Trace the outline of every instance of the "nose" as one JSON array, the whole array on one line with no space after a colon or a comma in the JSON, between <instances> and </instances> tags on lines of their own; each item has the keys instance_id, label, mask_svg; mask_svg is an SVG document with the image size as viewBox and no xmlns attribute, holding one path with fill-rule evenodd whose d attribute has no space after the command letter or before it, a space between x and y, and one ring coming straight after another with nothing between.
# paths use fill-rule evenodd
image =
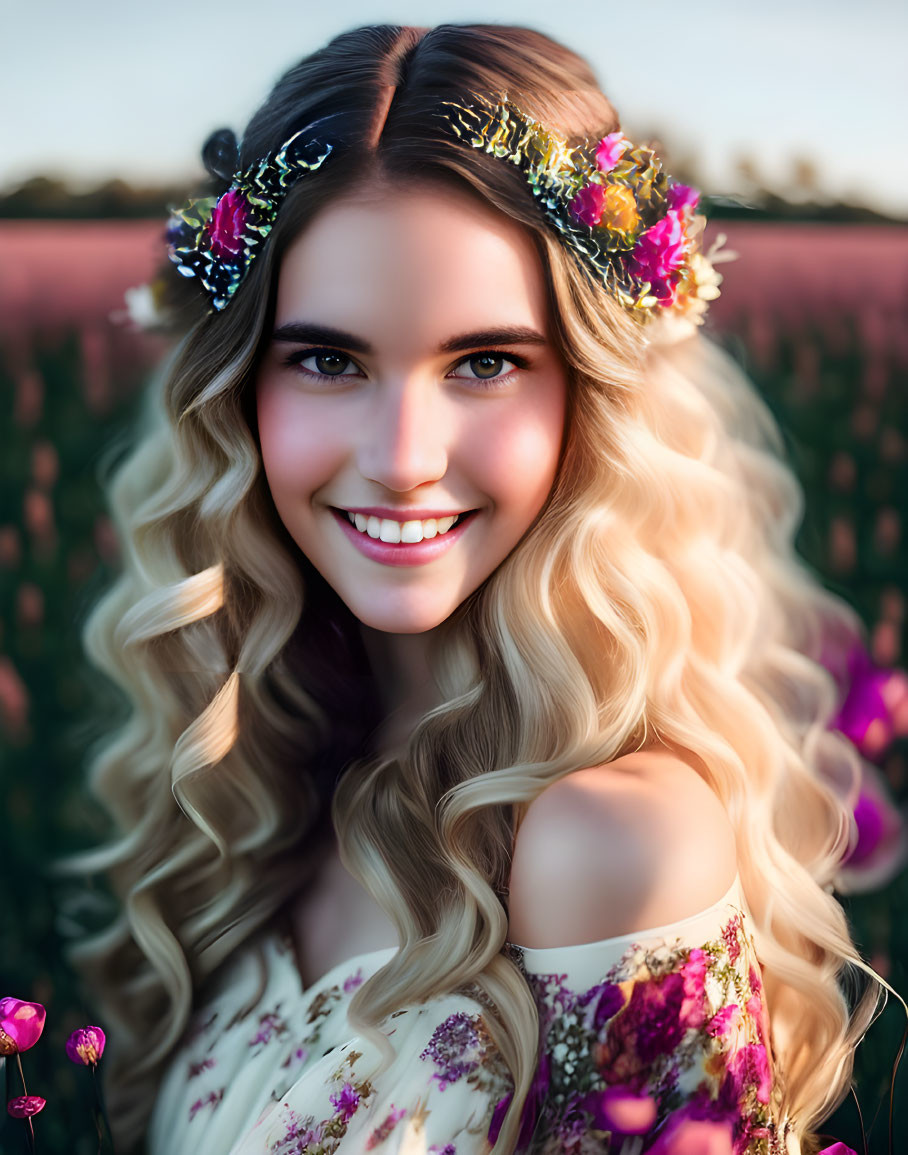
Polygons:
<instances>
[{"instance_id":1,"label":"nose","mask_svg":"<svg viewBox=\"0 0 908 1155\"><path fill-rule=\"evenodd\" d=\"M442 478L448 468L448 441L450 433L441 411L441 400L430 382L413 376L389 383L376 390L365 428L360 430L359 449L359 468L363 477L391 491L405 493Z\"/></svg>"}]
</instances>

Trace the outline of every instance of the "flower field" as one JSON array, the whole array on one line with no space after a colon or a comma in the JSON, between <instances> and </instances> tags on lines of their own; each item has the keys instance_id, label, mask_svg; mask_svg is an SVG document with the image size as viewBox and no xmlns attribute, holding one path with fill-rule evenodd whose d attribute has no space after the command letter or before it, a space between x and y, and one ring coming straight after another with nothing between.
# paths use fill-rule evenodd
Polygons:
<instances>
[{"instance_id":1,"label":"flower field","mask_svg":"<svg viewBox=\"0 0 908 1155\"><path fill-rule=\"evenodd\" d=\"M82 766L88 744L105 731L105 718L95 716L96 680L81 653L79 633L89 607L117 572L117 551L99 479L128 443L148 374L167 348L164 340L131 328L123 306L124 291L147 282L162 258L160 221L62 222L0 220L0 744L0 809L5 819L0 848L0 996L47 1008L41 1039L28 1053L28 1090L44 1104L31 1122L40 1152L88 1155L97 1149L92 1086L66 1058L68 1040L98 1016L83 1000L64 957L65 944L79 930L70 913L77 903L75 885L51 879L47 868L55 858L103 839L105 820L81 788ZM880 667L906 665L908 564L908 230L898 226L714 222L706 238L724 231L737 260L717 266L725 279L707 328L745 366L783 427L789 456L807 494L797 548L828 586L852 601L869 627L873 661ZM908 878L899 858L908 790L908 717L866 738L881 821L870 888L861 889L860 862L851 862L859 885L843 900L864 957L908 1000ZM887 1151L888 1078L906 1020L893 1000L857 1054L857 1090L867 1127L881 1108L869 1141L870 1155ZM862 1152L856 1110L846 1101L826 1129ZM908 1098L908 1076L901 1072L896 1091L895 1151L908 1150ZM27 1127L2 1112L0 1152L27 1151ZM100 891L85 906L83 922L105 921ZM8 1060L8 1099L23 1094Z\"/></svg>"}]
</instances>

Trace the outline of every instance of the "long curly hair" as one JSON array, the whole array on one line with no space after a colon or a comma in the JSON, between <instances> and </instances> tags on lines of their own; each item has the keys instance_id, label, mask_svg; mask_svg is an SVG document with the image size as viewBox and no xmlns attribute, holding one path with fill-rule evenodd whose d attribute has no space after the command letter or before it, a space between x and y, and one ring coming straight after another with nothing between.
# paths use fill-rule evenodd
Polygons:
<instances>
[{"instance_id":1,"label":"long curly hair","mask_svg":"<svg viewBox=\"0 0 908 1155\"><path fill-rule=\"evenodd\" d=\"M238 946L275 920L313 874L333 824L345 864L399 928L401 948L351 999L350 1022L391 1049L378 1026L392 1010L470 985L488 997L490 1028L515 1081L515 1093L495 1149L512 1152L539 1045L537 1014L527 983L503 952L508 921L500 895L507 883L515 826L539 792L562 776L659 742L691 752L731 818L770 1010L780 1106L811 1151L814 1129L848 1091L853 1053L877 1006L831 882L849 839L849 818L833 783L851 781L859 770L855 750L827 728L836 706L836 685L818 660L824 637L864 637L856 613L822 586L793 550L804 501L770 411L728 358L703 337L663 345L620 309L547 228L519 171L451 140L434 113L439 99L505 93L573 145L618 129L617 116L583 59L539 33L520 27L443 25L433 29L371 26L343 34L287 72L246 129L238 162L245 167L306 124L329 115L345 148L289 194L270 239L224 314L195 316L153 389L137 443L109 480L109 502L122 545L123 573L88 616L83 641L91 661L127 695L131 716L89 753L89 787L113 820L110 840L78 859L78 870L105 873L120 906L116 919L72 952L114 1036L106 1090L122 1150L137 1150L162 1068L181 1037L200 988ZM321 207L376 175L390 182L442 181L470 191L523 226L538 250L548 290L554 337L569 374L568 430L559 473L542 514L504 562L438 629L431 660L443 701L422 717L399 756L379 757L372 743L381 714L375 682L354 616L297 549L276 514L261 466L253 394L258 359L271 327L280 257ZM397 88L380 135L375 124L388 84Z\"/></svg>"}]
</instances>

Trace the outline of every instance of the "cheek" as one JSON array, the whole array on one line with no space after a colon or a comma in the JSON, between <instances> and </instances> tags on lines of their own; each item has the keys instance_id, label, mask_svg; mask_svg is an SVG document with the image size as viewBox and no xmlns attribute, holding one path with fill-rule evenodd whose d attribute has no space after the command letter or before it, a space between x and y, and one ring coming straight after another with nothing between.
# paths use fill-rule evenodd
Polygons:
<instances>
[{"instance_id":1,"label":"cheek","mask_svg":"<svg viewBox=\"0 0 908 1155\"><path fill-rule=\"evenodd\" d=\"M258 390L257 409L260 445L264 469L277 505L284 496L300 496L317 488L329 476L341 452L336 422L321 420L309 410L307 414L292 393L270 388L266 385Z\"/></svg>"},{"instance_id":2,"label":"cheek","mask_svg":"<svg viewBox=\"0 0 908 1155\"><path fill-rule=\"evenodd\" d=\"M535 515L549 494L557 471L564 425L564 405L562 398L538 408L513 415L511 419L484 427L475 440L475 460L482 463L488 490L502 510L508 506L516 516Z\"/></svg>"}]
</instances>

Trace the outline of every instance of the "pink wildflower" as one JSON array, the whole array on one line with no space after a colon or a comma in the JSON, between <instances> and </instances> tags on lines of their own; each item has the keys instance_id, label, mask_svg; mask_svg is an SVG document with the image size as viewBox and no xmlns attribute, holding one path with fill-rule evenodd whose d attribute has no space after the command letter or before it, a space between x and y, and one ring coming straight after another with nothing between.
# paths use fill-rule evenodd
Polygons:
<instances>
[{"instance_id":1,"label":"pink wildflower","mask_svg":"<svg viewBox=\"0 0 908 1155\"><path fill-rule=\"evenodd\" d=\"M46 1100L40 1096L34 1095L23 1095L9 1100L7 1107L9 1115L15 1118L26 1119L38 1114L46 1106Z\"/></svg>"},{"instance_id":2,"label":"pink wildflower","mask_svg":"<svg viewBox=\"0 0 908 1155\"><path fill-rule=\"evenodd\" d=\"M220 197L213 210L206 227L209 238L211 250L215 257L222 260L237 256L242 251L242 238L248 214L248 204L243 194L234 189L230 189Z\"/></svg>"},{"instance_id":3,"label":"pink wildflower","mask_svg":"<svg viewBox=\"0 0 908 1155\"><path fill-rule=\"evenodd\" d=\"M840 1141L822 1149L817 1155L858 1155L853 1149Z\"/></svg>"},{"instance_id":4,"label":"pink wildflower","mask_svg":"<svg viewBox=\"0 0 908 1155\"><path fill-rule=\"evenodd\" d=\"M0 1056L12 1055L30 1049L40 1039L45 1023L46 1011L43 1005L10 997L0 999Z\"/></svg>"},{"instance_id":5,"label":"pink wildflower","mask_svg":"<svg viewBox=\"0 0 908 1155\"><path fill-rule=\"evenodd\" d=\"M631 145L621 132L613 132L602 139L596 151L595 156L597 167L604 173L608 173L614 169L625 152Z\"/></svg>"},{"instance_id":6,"label":"pink wildflower","mask_svg":"<svg viewBox=\"0 0 908 1155\"><path fill-rule=\"evenodd\" d=\"M99 1027L90 1026L83 1028L79 1028L71 1034L65 1045L67 1055L74 1063L93 1066L97 1064L103 1054L106 1042L105 1032Z\"/></svg>"}]
</instances>

